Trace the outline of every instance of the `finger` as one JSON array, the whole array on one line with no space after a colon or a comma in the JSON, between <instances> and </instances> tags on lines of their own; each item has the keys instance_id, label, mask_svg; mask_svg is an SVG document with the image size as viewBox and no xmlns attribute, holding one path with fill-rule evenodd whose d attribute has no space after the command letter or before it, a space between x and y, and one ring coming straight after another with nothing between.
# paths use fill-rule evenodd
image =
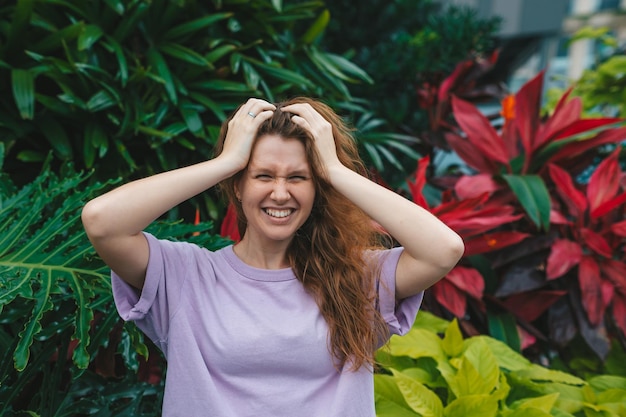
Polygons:
<instances>
[{"instance_id":1,"label":"finger","mask_svg":"<svg viewBox=\"0 0 626 417\"><path fill-rule=\"evenodd\" d=\"M261 99L251 98L240 108L239 114L246 117L251 118L255 118L261 113L265 111L269 111L273 112L277 107L273 104Z\"/></svg>"},{"instance_id":2,"label":"finger","mask_svg":"<svg viewBox=\"0 0 626 417\"><path fill-rule=\"evenodd\" d=\"M298 115L293 115L291 118L292 122L305 128L309 130L310 126L307 120L304 118Z\"/></svg>"}]
</instances>

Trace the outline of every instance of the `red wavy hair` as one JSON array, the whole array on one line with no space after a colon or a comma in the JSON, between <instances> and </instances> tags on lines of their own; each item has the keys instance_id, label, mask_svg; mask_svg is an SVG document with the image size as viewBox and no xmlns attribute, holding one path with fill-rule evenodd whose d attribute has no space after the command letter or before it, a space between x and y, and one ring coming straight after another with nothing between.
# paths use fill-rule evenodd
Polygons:
<instances>
[{"instance_id":1,"label":"red wavy hair","mask_svg":"<svg viewBox=\"0 0 626 417\"><path fill-rule=\"evenodd\" d=\"M377 268L368 267L363 255L369 250L385 248L385 243L390 241L364 212L332 187L323 171L310 133L291 121L291 114L277 110L274 115L259 127L257 137L273 134L289 139L299 140L304 144L315 187L315 199L311 215L295 235L287 250L287 256L294 273L305 288L315 299L329 327L329 348L341 368L349 361L350 369L356 370L365 365L374 365L374 354L381 341L388 337L387 327L376 306L376 282L379 272ZM367 171L358 153L358 149L351 130L331 108L322 102L308 98L300 97L276 104L277 109L296 103L308 103L331 124L339 159L345 166L362 175L367 175ZM241 178L242 171L219 184L221 189L236 210L239 233L244 236L247 225L241 204L235 196L235 185ZM230 118L224 122L215 149L216 156L222 152Z\"/></svg>"}]
</instances>

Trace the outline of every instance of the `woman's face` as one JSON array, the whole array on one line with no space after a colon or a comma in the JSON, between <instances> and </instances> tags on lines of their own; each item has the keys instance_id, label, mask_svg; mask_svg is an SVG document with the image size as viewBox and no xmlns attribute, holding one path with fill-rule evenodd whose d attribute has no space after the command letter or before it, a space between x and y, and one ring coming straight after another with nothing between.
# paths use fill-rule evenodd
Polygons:
<instances>
[{"instance_id":1,"label":"woman's face","mask_svg":"<svg viewBox=\"0 0 626 417\"><path fill-rule=\"evenodd\" d=\"M298 139L287 139L277 135L265 135L256 140L248 165L236 187L237 196L240 200L247 223L244 239L252 239L261 244L289 243L296 232L306 221L311 212L315 196L315 188L304 145Z\"/></svg>"}]
</instances>

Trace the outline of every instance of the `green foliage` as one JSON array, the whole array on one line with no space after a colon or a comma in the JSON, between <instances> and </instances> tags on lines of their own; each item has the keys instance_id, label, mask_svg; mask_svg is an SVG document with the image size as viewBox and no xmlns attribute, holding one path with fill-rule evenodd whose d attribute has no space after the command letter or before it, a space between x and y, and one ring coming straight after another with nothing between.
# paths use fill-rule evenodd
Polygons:
<instances>
[{"instance_id":1,"label":"green foliage","mask_svg":"<svg viewBox=\"0 0 626 417\"><path fill-rule=\"evenodd\" d=\"M90 176L65 167L58 176L46 167L34 181L20 188L16 187L3 172L0 176L0 295L0 415L19 410L37 411L41 415L91 415L97 411L102 415L142 415L146 409L155 409L154 400L161 394L157 387L138 381L136 372L139 367L138 352L147 357L148 350L139 331L132 325L123 326L113 304L108 268L96 255L82 228L80 213L84 203L110 186L113 182L88 184ZM210 222L194 226L186 224L158 223L151 229L161 237L182 237L214 249L225 245L228 241L207 233L211 227ZM0 169L4 147L0 142ZM110 357L110 361L98 360L99 355ZM120 375L116 369L116 363L124 369ZM195 237L192 232L202 232Z\"/></svg>"},{"instance_id":2,"label":"green foliage","mask_svg":"<svg viewBox=\"0 0 626 417\"><path fill-rule=\"evenodd\" d=\"M617 39L609 33L609 28L601 28L583 27L571 37L569 44L582 40L592 40L601 45L604 53L596 55L593 65L584 71L580 79L572 80L573 96L581 97L584 105L583 110L589 114L596 114L626 118L626 56L623 48L619 48ZM557 100L557 96L562 95L562 90L555 88L548 92L549 98L547 108L552 109Z\"/></svg>"},{"instance_id":3,"label":"green foliage","mask_svg":"<svg viewBox=\"0 0 626 417\"><path fill-rule=\"evenodd\" d=\"M349 0L338 0L327 3L332 17L324 41L332 51L349 56L372 77L374 83L354 86L355 95L371 99L374 112L378 117L387 121L392 128L406 132L420 132L426 128L425 111L418 108L415 91L422 82L438 83L453 70L457 63L492 50L495 46L494 34L499 25L499 18L479 19L473 9L454 6L443 8L440 3L432 0L398 0L394 1L370 0L359 3L359 7Z\"/></svg>"},{"instance_id":4,"label":"green foliage","mask_svg":"<svg viewBox=\"0 0 626 417\"><path fill-rule=\"evenodd\" d=\"M587 416L591 415L618 416L626 412L626 378L608 375L593 377L586 381L567 373L549 369L532 363L500 341L487 336L476 336L464 339L456 320L449 323L435 320L427 312L421 312L414 326L407 335L401 337L393 336L388 346L379 351L378 360L385 366L375 376L377 417L427 416L438 417L466 416L471 417L496 416L500 417L525 416Z\"/></svg>"},{"instance_id":5,"label":"green foliage","mask_svg":"<svg viewBox=\"0 0 626 417\"><path fill-rule=\"evenodd\" d=\"M273 101L293 95L318 96L330 101L351 99L347 84L371 81L365 72L341 56L323 51L313 42L325 28L327 14L321 2L289 2L261 0L246 2L231 0L210 2L157 0L109 1L36 1L22 0L13 5L4 5L0 14L0 36L7 41L0 46L0 87L13 93L1 96L0 135L9 155L7 170L14 177L22 176L24 166L39 167L50 150L57 161L74 161L78 168L96 168L98 178L148 174L178 167L210 157L219 127L231 111L250 96L264 97Z\"/></svg>"}]
</instances>

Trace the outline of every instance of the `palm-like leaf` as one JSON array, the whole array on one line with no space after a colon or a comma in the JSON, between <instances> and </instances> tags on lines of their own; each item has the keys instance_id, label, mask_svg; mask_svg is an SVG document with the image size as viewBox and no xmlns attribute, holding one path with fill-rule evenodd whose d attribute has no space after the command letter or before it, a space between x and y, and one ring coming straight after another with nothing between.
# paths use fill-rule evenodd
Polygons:
<instances>
[{"instance_id":1,"label":"palm-like leaf","mask_svg":"<svg viewBox=\"0 0 626 417\"><path fill-rule=\"evenodd\" d=\"M108 268L96 255L84 232L80 219L81 210L85 202L108 187L111 183L90 183L90 175L67 168L58 176L47 169L32 182L18 190L5 175L0 175L0 324L0 353L0 416L9 411L18 397L24 397L24 390L39 386L29 397L32 409L56 409L59 415L70 415L71 398L94 396L92 400L119 410L114 399L103 400L98 386L91 386L87 391L80 380L99 371L94 359L100 349L117 342L110 334L121 323L113 304ZM183 238L213 250L223 246L229 241L207 233L211 223L196 224L170 223L155 223L149 230L160 238ZM138 367L137 353L148 355L142 336L133 325L123 327L120 345L109 347L121 355L127 369L136 371ZM144 385L130 390L136 394L141 390L155 390ZM4 148L0 143L0 171ZM73 378L67 381L68 369Z\"/></svg>"}]
</instances>

